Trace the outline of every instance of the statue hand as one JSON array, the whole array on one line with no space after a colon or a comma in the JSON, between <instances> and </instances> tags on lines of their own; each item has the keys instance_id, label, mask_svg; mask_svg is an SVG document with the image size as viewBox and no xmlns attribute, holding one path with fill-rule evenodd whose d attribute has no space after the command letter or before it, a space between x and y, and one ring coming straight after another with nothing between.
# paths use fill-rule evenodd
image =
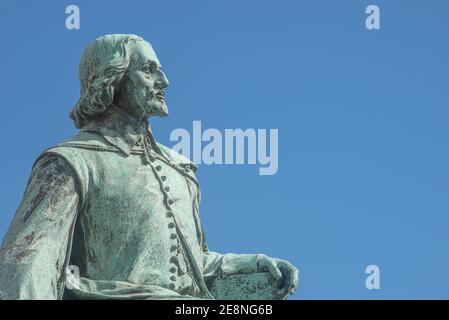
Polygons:
<instances>
[{"instance_id":1,"label":"statue hand","mask_svg":"<svg viewBox=\"0 0 449 320\"><path fill-rule=\"evenodd\" d=\"M293 294L298 286L299 276L299 271L292 264L287 261L280 259L276 258L272 258L265 255L260 255L258 258L258 270L268 272L277 280L281 280L282 285L280 290L277 293L278 297L285 300L289 294Z\"/></svg>"}]
</instances>

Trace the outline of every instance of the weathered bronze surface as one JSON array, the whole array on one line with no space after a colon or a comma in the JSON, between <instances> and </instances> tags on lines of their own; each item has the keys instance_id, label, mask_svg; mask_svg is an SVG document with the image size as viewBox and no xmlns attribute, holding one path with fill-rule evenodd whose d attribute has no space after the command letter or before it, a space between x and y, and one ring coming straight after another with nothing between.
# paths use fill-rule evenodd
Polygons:
<instances>
[{"instance_id":1,"label":"weathered bronze surface","mask_svg":"<svg viewBox=\"0 0 449 320\"><path fill-rule=\"evenodd\" d=\"M80 62L81 97L70 115L80 132L73 137L44 151L35 162L23 199L4 238L0 252L0 298L7 299L222 299L284 299L297 288L299 271L287 261L268 257L262 254L221 254L208 250L199 215L200 191L195 174L197 166L185 157L156 142L148 122L149 117L169 115L163 92L169 83L151 45L137 35L108 35L96 39L86 50Z\"/></svg>"}]
</instances>

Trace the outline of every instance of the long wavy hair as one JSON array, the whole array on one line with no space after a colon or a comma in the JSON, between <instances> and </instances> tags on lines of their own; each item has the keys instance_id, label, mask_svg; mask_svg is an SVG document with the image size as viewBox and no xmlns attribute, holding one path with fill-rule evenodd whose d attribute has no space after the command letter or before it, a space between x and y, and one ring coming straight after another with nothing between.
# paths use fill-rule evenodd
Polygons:
<instances>
[{"instance_id":1,"label":"long wavy hair","mask_svg":"<svg viewBox=\"0 0 449 320\"><path fill-rule=\"evenodd\" d=\"M141 37L130 34L115 34L100 37L93 41L86 49L81 59L79 67L80 89L80 98L70 113L70 118L74 121L76 128L81 128L94 117L98 116L107 111L113 102L114 94L130 63L131 55L129 43L133 41L145 41Z\"/></svg>"}]
</instances>

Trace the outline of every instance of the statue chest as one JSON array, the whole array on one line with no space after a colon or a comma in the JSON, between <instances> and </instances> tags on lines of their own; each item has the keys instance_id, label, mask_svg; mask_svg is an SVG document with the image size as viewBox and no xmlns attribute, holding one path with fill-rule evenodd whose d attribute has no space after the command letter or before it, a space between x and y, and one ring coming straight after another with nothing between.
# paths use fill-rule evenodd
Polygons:
<instances>
[{"instance_id":1,"label":"statue chest","mask_svg":"<svg viewBox=\"0 0 449 320\"><path fill-rule=\"evenodd\" d=\"M131 155L127 157L113 152L86 152L79 157L72 157L72 161L81 173L85 194L82 208L79 213L79 224L83 236L75 240L83 242L83 260L85 275L91 279L104 279L126 281L134 283L160 285L174 290L191 285L191 279L188 275L192 256L198 266L202 266L201 228L198 216L198 185L192 173L182 167L157 158L147 164L141 155ZM185 244L190 248L191 256L185 253Z\"/></svg>"}]
</instances>

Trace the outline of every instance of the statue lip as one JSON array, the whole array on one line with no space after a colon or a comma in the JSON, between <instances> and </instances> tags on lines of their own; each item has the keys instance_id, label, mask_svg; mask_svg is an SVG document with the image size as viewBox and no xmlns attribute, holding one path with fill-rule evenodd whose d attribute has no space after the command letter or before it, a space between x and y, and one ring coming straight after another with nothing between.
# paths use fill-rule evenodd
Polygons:
<instances>
[{"instance_id":1,"label":"statue lip","mask_svg":"<svg viewBox=\"0 0 449 320\"><path fill-rule=\"evenodd\" d=\"M165 95L164 91L160 91L154 95L159 99L164 100Z\"/></svg>"}]
</instances>

